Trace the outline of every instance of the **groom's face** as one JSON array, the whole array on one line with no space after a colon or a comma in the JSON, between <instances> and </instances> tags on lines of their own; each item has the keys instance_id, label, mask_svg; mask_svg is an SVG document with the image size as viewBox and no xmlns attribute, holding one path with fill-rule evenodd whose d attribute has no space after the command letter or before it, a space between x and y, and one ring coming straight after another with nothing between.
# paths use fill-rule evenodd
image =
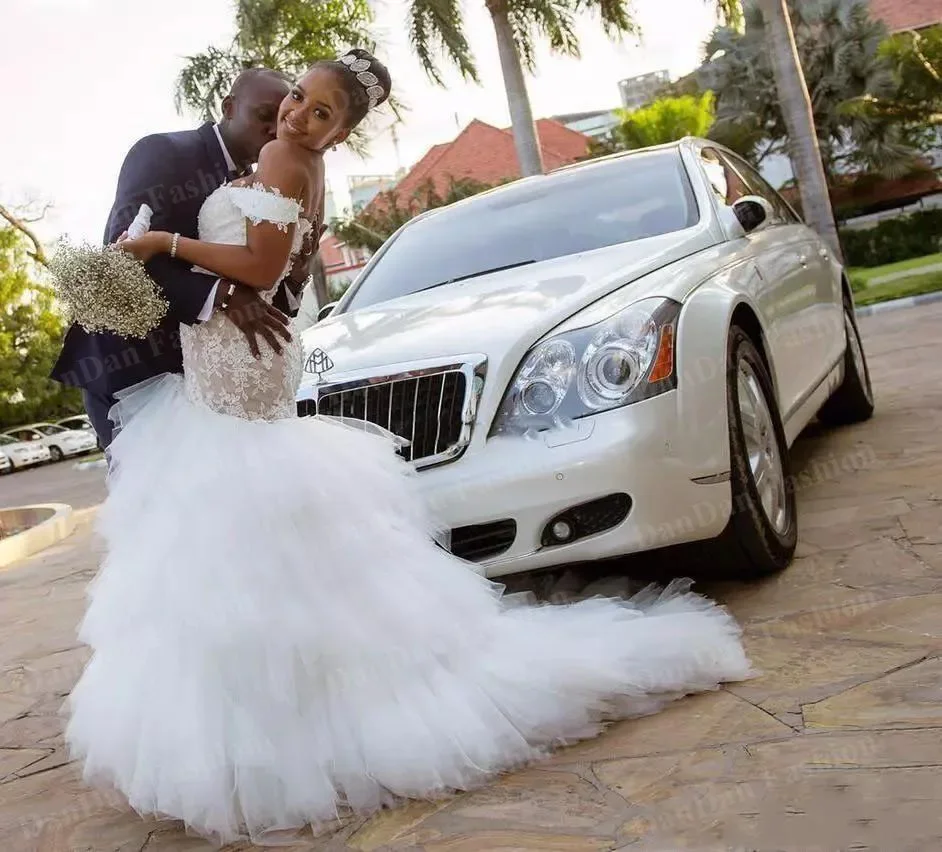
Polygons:
<instances>
[{"instance_id":1,"label":"groom's face","mask_svg":"<svg viewBox=\"0 0 942 852\"><path fill-rule=\"evenodd\" d=\"M263 146L275 138L279 106L289 91L290 86L286 81L274 74L260 74L250 78L223 102L223 111L228 124L228 135L236 149L230 153L244 166L256 162Z\"/></svg>"}]
</instances>

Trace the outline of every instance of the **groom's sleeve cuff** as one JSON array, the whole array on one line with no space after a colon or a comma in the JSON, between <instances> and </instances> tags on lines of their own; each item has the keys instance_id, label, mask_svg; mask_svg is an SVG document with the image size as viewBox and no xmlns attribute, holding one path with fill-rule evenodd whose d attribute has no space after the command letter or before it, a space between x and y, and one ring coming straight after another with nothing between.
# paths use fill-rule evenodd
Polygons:
<instances>
[{"instance_id":1,"label":"groom's sleeve cuff","mask_svg":"<svg viewBox=\"0 0 942 852\"><path fill-rule=\"evenodd\" d=\"M202 310L198 316L198 321L205 322L209 320L212 316L215 302L216 294L220 279L217 279L210 291Z\"/></svg>"}]
</instances>

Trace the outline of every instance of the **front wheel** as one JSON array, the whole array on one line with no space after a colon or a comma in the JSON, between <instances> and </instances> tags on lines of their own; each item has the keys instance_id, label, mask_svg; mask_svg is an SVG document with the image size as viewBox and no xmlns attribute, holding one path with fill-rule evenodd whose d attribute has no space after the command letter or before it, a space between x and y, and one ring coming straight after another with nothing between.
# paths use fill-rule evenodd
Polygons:
<instances>
[{"instance_id":1,"label":"front wheel","mask_svg":"<svg viewBox=\"0 0 942 852\"><path fill-rule=\"evenodd\" d=\"M52 446L49 448L50 452L50 457L52 462L59 462L64 458L63 453L59 447L55 446Z\"/></svg>"},{"instance_id":2,"label":"front wheel","mask_svg":"<svg viewBox=\"0 0 942 852\"><path fill-rule=\"evenodd\" d=\"M874 401L869 370L858 330L853 306L849 298L844 296L844 323L846 342L844 357L844 377L841 384L818 412L818 419L827 426L839 426L866 421L872 416L874 409Z\"/></svg>"},{"instance_id":3,"label":"front wheel","mask_svg":"<svg viewBox=\"0 0 942 852\"><path fill-rule=\"evenodd\" d=\"M755 578L781 571L790 564L797 544L797 507L790 471L788 448L770 377L763 358L743 329L733 325L729 336L727 370L727 406L729 426L732 513L726 528L717 540L717 567L724 576L739 579Z\"/></svg>"}]
</instances>

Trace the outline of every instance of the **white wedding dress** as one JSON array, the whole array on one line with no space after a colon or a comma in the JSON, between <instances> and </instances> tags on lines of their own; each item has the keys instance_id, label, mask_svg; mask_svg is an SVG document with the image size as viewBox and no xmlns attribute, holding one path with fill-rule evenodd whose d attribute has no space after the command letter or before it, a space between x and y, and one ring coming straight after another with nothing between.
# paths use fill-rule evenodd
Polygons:
<instances>
[{"instance_id":1,"label":"white wedding dress","mask_svg":"<svg viewBox=\"0 0 942 852\"><path fill-rule=\"evenodd\" d=\"M736 623L724 609L681 588L627 600L595 598L567 605L530 605L502 595L502 588L432 542L438 528L415 492L415 476L387 439L316 418L297 418L294 397L302 370L299 344L256 362L237 328L219 315L201 326L182 328L185 374L159 377L125 395L114 411L120 427L112 447L115 472L98 524L108 546L79 635L94 652L68 703L67 740L88 781L115 785L138 811L184 820L190 828L225 843L244 836L275 845L289 830L394 803L404 797L431 797L479 785L498 772L538 758L556 746L598 734L605 720L653 712L667 701L751 675ZM224 186L207 199L200 217L200 237L214 242L244 243L247 219L297 223L299 205L261 189Z\"/></svg>"}]
</instances>

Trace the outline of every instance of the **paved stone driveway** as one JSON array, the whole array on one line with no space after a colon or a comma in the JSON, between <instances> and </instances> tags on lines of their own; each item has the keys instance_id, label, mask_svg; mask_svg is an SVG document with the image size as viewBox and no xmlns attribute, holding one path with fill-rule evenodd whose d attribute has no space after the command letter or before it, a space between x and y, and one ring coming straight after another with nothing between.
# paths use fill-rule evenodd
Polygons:
<instances>
[{"instance_id":1,"label":"paved stone driveway","mask_svg":"<svg viewBox=\"0 0 942 852\"><path fill-rule=\"evenodd\" d=\"M942 849L942 334L942 306L870 316L863 324L878 394L879 416L864 426L802 437L794 452L800 475L801 534L798 559L782 576L752 586L724 585L704 589L724 601L745 625L748 650L765 675L753 681L682 701L658 716L619 724L598 740L570 748L543 765L509 776L478 792L437 803L416 803L291 848L329 850L425 850L429 852L593 852L597 850L792 850L908 852ZM73 639L84 587L93 574L97 553L88 528L94 509L87 509L73 539L25 564L0 572L0 851L197 852L211 845L185 836L176 824L142 821L115 797L87 790L64 758L58 709L86 658ZM0 505L9 504L15 478L6 479L0 491ZM48 478L79 477L64 467ZM72 485L85 498L97 486Z\"/></svg>"}]
</instances>

